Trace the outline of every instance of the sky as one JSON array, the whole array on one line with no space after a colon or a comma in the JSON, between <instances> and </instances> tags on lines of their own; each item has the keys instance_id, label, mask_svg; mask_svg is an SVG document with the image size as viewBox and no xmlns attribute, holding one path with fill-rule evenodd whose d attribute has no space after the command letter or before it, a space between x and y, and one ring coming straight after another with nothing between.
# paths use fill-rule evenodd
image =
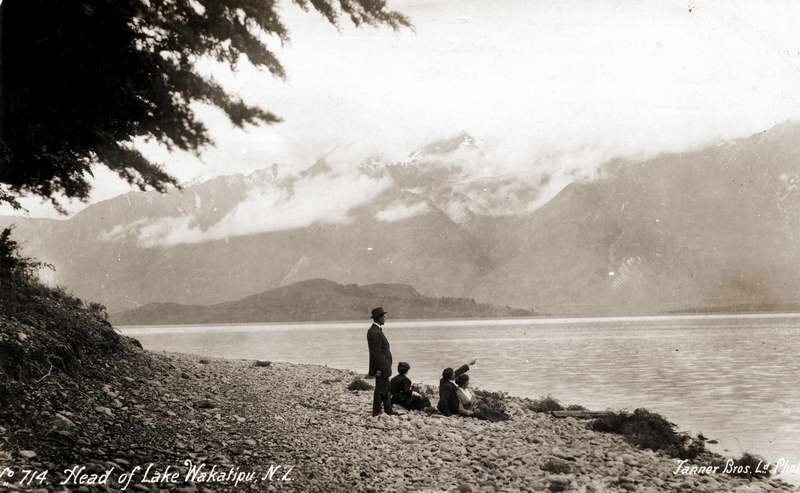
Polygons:
<instances>
[{"instance_id":1,"label":"sky","mask_svg":"<svg viewBox=\"0 0 800 493\"><path fill-rule=\"evenodd\" d=\"M508 0L397 0L389 5L410 17L415 30L364 27L356 28L344 21L338 30L315 13L306 13L284 0L280 9L292 39L284 47L271 41L288 74L283 81L243 63L235 73L208 60L200 68L251 103L260 105L284 118L282 123L243 130L232 127L218 109L199 106L197 110L217 144L196 156L139 143L144 153L185 183L233 173L247 173L278 163L284 173L297 172L327 153L340 169L357 166L366 156L379 154L386 160L401 159L419 146L464 131L484 142L487 150L475 173L486 176L568 167L596 168L605 160L617 156L641 158L749 135L800 116L800 32L793 26L800 15L800 3L789 1L722 1ZM131 190L122 181L98 167L91 203ZM51 207L36 200L25 200L31 216L59 217ZM74 213L88 204L67 202L67 209Z\"/></svg>"}]
</instances>

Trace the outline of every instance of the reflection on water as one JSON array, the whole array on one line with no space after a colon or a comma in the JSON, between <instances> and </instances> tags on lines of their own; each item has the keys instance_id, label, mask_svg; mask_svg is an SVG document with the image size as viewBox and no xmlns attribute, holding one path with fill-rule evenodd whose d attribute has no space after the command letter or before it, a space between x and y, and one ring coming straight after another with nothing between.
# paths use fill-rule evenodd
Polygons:
<instances>
[{"instance_id":1,"label":"reflection on water","mask_svg":"<svg viewBox=\"0 0 800 493\"><path fill-rule=\"evenodd\" d=\"M475 386L531 397L550 394L566 403L578 403L593 409L646 407L664 415L684 429L721 441L715 450L737 457L743 451L758 453L773 461L783 458L791 464L800 464L800 452L795 444L800 442L800 387L794 383L800 374L800 315L766 316L626 317L607 319L589 319L473 321L388 321L385 329L395 361L409 361L411 380L435 384L445 366L458 366L476 357L479 363L470 371ZM370 324L366 323L284 324L126 328L122 332L137 337L147 349L186 352L216 357L258 359L320 364L364 372L367 368L366 330ZM800 483L800 474L784 475L785 479Z\"/></svg>"}]
</instances>

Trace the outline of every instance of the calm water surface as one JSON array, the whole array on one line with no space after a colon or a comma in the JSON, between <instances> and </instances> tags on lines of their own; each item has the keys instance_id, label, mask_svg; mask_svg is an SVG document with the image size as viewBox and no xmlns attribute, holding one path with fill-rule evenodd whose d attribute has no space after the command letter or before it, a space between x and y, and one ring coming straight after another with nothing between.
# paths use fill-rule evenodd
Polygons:
<instances>
[{"instance_id":1,"label":"calm water surface","mask_svg":"<svg viewBox=\"0 0 800 493\"><path fill-rule=\"evenodd\" d=\"M800 314L772 315L664 317L623 317L619 318L456 321L387 321L384 331L390 342L395 363L406 360L412 366L409 375L414 382L436 384L444 366L456 367L478 357L478 363L470 371L472 385L531 398L550 394L565 404L577 403L593 409L644 407L664 415L683 429L721 441L713 450L737 457L744 451L760 454L773 462L781 458L800 469L800 359ZM319 364L367 372L366 321L355 323L265 324L201 326L125 327L121 332L137 337L147 349L194 353L214 357L257 359ZM800 483L800 473L782 474L782 478Z\"/></svg>"}]
</instances>

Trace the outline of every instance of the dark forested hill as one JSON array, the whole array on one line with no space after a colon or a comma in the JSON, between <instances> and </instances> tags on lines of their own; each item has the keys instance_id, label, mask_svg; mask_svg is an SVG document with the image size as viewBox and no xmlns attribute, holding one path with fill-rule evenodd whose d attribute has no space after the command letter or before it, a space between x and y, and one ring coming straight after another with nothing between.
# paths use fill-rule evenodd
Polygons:
<instances>
[{"instance_id":1,"label":"dark forested hill","mask_svg":"<svg viewBox=\"0 0 800 493\"><path fill-rule=\"evenodd\" d=\"M471 299L459 298L433 298L420 295L412 286L398 284L344 285L322 279L312 279L274 289L235 301L207 306L192 306L173 303L152 303L139 308L111 315L114 324L123 325L268 322L301 321L368 320L371 308L382 305L393 318L419 319L424 318L463 318L486 317L531 316L533 312L478 303Z\"/></svg>"}]
</instances>

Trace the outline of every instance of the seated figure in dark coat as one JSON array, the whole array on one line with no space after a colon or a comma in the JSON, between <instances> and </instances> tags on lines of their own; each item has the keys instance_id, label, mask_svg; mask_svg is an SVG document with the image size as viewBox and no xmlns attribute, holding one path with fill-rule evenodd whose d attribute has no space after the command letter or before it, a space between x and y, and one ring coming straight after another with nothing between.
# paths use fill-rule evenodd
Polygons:
<instances>
[{"instance_id":1,"label":"seated figure in dark coat","mask_svg":"<svg viewBox=\"0 0 800 493\"><path fill-rule=\"evenodd\" d=\"M457 415L472 416L473 413L462 406L459 400L457 392L457 387L453 379L469 370L469 365L463 365L454 371L452 368L446 368L442 374L442 378L439 383L439 400L437 407L440 413L446 416ZM469 364L475 364L474 360Z\"/></svg>"},{"instance_id":2,"label":"seated figure in dark coat","mask_svg":"<svg viewBox=\"0 0 800 493\"><path fill-rule=\"evenodd\" d=\"M409 364L405 362L400 362L397 367L398 374L390 380L390 391L393 404L397 404L409 410L421 410L431 406L430 400L418 393L412 390L412 384L407 375L410 368Z\"/></svg>"}]
</instances>

